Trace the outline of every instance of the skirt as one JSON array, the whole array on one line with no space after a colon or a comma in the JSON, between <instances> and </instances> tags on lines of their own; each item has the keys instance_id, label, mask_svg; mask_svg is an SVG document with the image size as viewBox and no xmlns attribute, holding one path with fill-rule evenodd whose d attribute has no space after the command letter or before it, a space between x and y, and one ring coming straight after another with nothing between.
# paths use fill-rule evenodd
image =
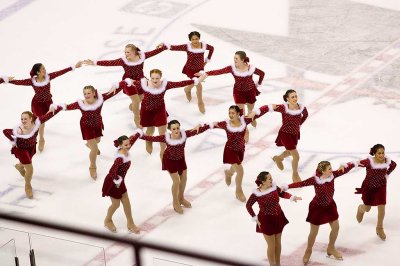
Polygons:
<instances>
[{"instance_id":1,"label":"skirt","mask_svg":"<svg viewBox=\"0 0 400 266\"><path fill-rule=\"evenodd\" d=\"M187 77L191 79L195 77L197 78L198 77L194 75L194 74L199 72L203 70L204 70L204 68L200 69L195 69L197 70L190 69L185 65L182 71L182 73L186 75Z\"/></svg>"},{"instance_id":2,"label":"skirt","mask_svg":"<svg viewBox=\"0 0 400 266\"><path fill-rule=\"evenodd\" d=\"M13 155L19 160L21 164L30 164L32 163L32 159L36 152L36 145L35 145L30 148L19 148L15 146L11 149L11 154L15 154Z\"/></svg>"},{"instance_id":3,"label":"skirt","mask_svg":"<svg viewBox=\"0 0 400 266\"><path fill-rule=\"evenodd\" d=\"M356 190L355 194L362 194L362 200L365 205L371 206L386 205L386 185L385 185L378 187L369 187L363 183L361 188L356 188Z\"/></svg>"},{"instance_id":4,"label":"skirt","mask_svg":"<svg viewBox=\"0 0 400 266\"><path fill-rule=\"evenodd\" d=\"M317 205L312 202L310 203L309 208L308 217L307 215L306 221L312 224L316 225L320 225L335 221L339 218L339 215L338 215L336 203L333 200L332 203L327 206L325 206Z\"/></svg>"},{"instance_id":5,"label":"skirt","mask_svg":"<svg viewBox=\"0 0 400 266\"><path fill-rule=\"evenodd\" d=\"M165 109L166 108L161 108L154 110L146 110L143 108L141 108L140 113L140 122L141 126L146 127L158 127L163 126L167 124L167 113Z\"/></svg>"},{"instance_id":6,"label":"skirt","mask_svg":"<svg viewBox=\"0 0 400 266\"><path fill-rule=\"evenodd\" d=\"M80 125L81 127L81 131L83 140L89 140L101 137L104 135L102 134L104 127L102 122L101 126L94 127L85 125L86 124L81 123Z\"/></svg>"},{"instance_id":7,"label":"skirt","mask_svg":"<svg viewBox=\"0 0 400 266\"><path fill-rule=\"evenodd\" d=\"M296 149L298 141L299 138L300 140L300 133L296 134L287 133L285 132L279 131L278 135L275 141L276 145L279 146L284 146L286 150L292 150Z\"/></svg>"},{"instance_id":8,"label":"skirt","mask_svg":"<svg viewBox=\"0 0 400 266\"><path fill-rule=\"evenodd\" d=\"M233 94L234 102L237 104L254 104L256 101L256 96L259 94L258 90L240 91L236 91L234 90ZM258 91L258 94L257 93Z\"/></svg>"},{"instance_id":9,"label":"skirt","mask_svg":"<svg viewBox=\"0 0 400 266\"><path fill-rule=\"evenodd\" d=\"M42 102L38 102L34 96L31 102L31 109L33 114L37 117L44 115L49 111L50 105L54 102L50 99L49 101Z\"/></svg>"},{"instance_id":10,"label":"skirt","mask_svg":"<svg viewBox=\"0 0 400 266\"><path fill-rule=\"evenodd\" d=\"M178 172L179 176L180 175L184 172L183 171L187 169L187 166L184 158L183 158L179 160L172 160L167 158L167 157L164 152L164 155L162 161L162 170L165 170L169 172L170 173L174 173Z\"/></svg>"},{"instance_id":11,"label":"skirt","mask_svg":"<svg viewBox=\"0 0 400 266\"><path fill-rule=\"evenodd\" d=\"M266 235L271 235L278 234L282 233L283 229L289 222L285 216L282 210L279 211L281 212L277 215L267 215L260 213L258 215L258 219L261 225L256 224L256 232L258 233L262 233Z\"/></svg>"},{"instance_id":12,"label":"skirt","mask_svg":"<svg viewBox=\"0 0 400 266\"><path fill-rule=\"evenodd\" d=\"M228 164L241 164L243 160L244 156L244 150L241 150L237 151L225 146L223 156L223 163Z\"/></svg>"},{"instance_id":13,"label":"skirt","mask_svg":"<svg viewBox=\"0 0 400 266\"><path fill-rule=\"evenodd\" d=\"M102 189L102 196L105 197L107 196L118 199L121 199L123 194L127 192L127 189L124 180L121 183L119 188L117 188L113 181L113 180L111 177L107 176L104 181Z\"/></svg>"}]
</instances>

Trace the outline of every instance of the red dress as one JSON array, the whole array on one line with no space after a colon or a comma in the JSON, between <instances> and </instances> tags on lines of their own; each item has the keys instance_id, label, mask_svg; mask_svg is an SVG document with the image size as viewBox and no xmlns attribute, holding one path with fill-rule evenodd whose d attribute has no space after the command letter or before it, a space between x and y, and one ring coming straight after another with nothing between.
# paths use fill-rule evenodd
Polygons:
<instances>
[{"instance_id":1,"label":"red dress","mask_svg":"<svg viewBox=\"0 0 400 266\"><path fill-rule=\"evenodd\" d=\"M156 127L163 126L167 124L167 114L164 99L165 94L167 90L180 87L184 87L188 85L197 83L197 78L192 79L194 80L189 80L177 82L170 82L164 79L162 83L160 88L154 88L148 86L148 82L146 78L142 78L140 83L135 83L137 88L138 87L144 92L144 96L141 105L140 116L140 120L141 126L146 127Z\"/></svg>"},{"instance_id":2,"label":"red dress","mask_svg":"<svg viewBox=\"0 0 400 266\"><path fill-rule=\"evenodd\" d=\"M101 110L104 102L114 96L122 90L128 86L126 81L119 82L119 87L114 94L107 95L107 93L99 94L97 99L94 103L89 105L84 103L83 100L80 99L73 103L66 105L64 109L67 110L74 110L79 109L82 114L80 121L80 126L83 140L88 140L97 138L103 136L102 132L104 129L104 127L101 114Z\"/></svg>"},{"instance_id":3,"label":"red dress","mask_svg":"<svg viewBox=\"0 0 400 266\"><path fill-rule=\"evenodd\" d=\"M183 68L182 73L186 75L190 78L195 77L194 74L204 70L204 62L210 62L211 58L214 51L214 47L205 43L206 42L201 42L201 48L192 48L190 41L189 43L181 45L172 45L168 48L173 51L185 51L187 54L187 60ZM209 52L207 57L204 61L204 55L207 49Z\"/></svg>"},{"instance_id":4,"label":"red dress","mask_svg":"<svg viewBox=\"0 0 400 266\"><path fill-rule=\"evenodd\" d=\"M230 73L232 74L235 80L233 91L234 100L236 104L247 104L245 103L254 104L256 101L256 97L261 93L257 90L257 86L261 86L265 73L261 70L250 64L248 71L241 72L236 69L235 65L232 65L218 70L208 71L206 73L211 76L216 75L220 75ZM253 80L253 74L259 75L258 85L256 85Z\"/></svg>"},{"instance_id":5,"label":"red dress","mask_svg":"<svg viewBox=\"0 0 400 266\"><path fill-rule=\"evenodd\" d=\"M308 222L315 225L320 225L332 222L338 219L339 217L336 204L333 198L334 192L334 182L336 178L349 172L355 166L354 163L347 163L347 164L343 172L340 170L333 171L331 175L325 179L321 179L318 174L303 181L290 184L287 188L298 188L308 186L314 186L315 191L315 195L309 205L309 211L306 220Z\"/></svg>"},{"instance_id":6,"label":"red dress","mask_svg":"<svg viewBox=\"0 0 400 266\"><path fill-rule=\"evenodd\" d=\"M31 109L33 113L38 117L47 113L51 104L53 103L51 94L50 89L50 81L57 77L75 69L74 65L73 67L69 67L62 70L46 74L44 82L36 82L36 76L29 79L19 80L13 80L8 83L18 85L29 86L33 87L35 93L32 99L31 104Z\"/></svg>"},{"instance_id":7,"label":"red dress","mask_svg":"<svg viewBox=\"0 0 400 266\"><path fill-rule=\"evenodd\" d=\"M181 131L181 139L171 139L170 134L168 133L164 135L154 136L148 136L144 135L140 138L147 141L156 142L161 142L166 143L166 149L164 152L162 160L162 170L166 170L170 173L176 173L177 171L180 176L187 167L185 157L185 153L184 151L187 138L189 138L202 133L210 128L210 125L205 125L199 128L199 132L191 130Z\"/></svg>"},{"instance_id":8,"label":"red dress","mask_svg":"<svg viewBox=\"0 0 400 266\"><path fill-rule=\"evenodd\" d=\"M256 224L256 232L265 234L266 235L271 235L278 234L282 233L284 226L289 223L282 210L279 203L279 197L293 200L293 196L288 193L283 191L273 183L272 187L266 190L261 192L259 189L255 189L249 198L246 204L247 210L254 220L258 219L261 225ZM252 207L256 201L259 205L259 212L257 217Z\"/></svg>"},{"instance_id":9,"label":"red dress","mask_svg":"<svg viewBox=\"0 0 400 266\"><path fill-rule=\"evenodd\" d=\"M122 66L124 70L124 74L122 78L123 80L127 78L134 80L139 80L144 77L143 69L145 60L162 52L168 49L165 45L163 47L150 51L144 52L139 50L140 59L136 62L130 62L124 57L113 60L108 60L94 61L95 64L101 66ZM143 94L143 90L136 90L135 87L130 87L123 91L126 95L131 96L137 94Z\"/></svg>"},{"instance_id":10,"label":"red dress","mask_svg":"<svg viewBox=\"0 0 400 266\"><path fill-rule=\"evenodd\" d=\"M4 83L8 83L9 81L8 77L3 76L1 77L0 78L0 84Z\"/></svg>"},{"instance_id":11,"label":"red dress","mask_svg":"<svg viewBox=\"0 0 400 266\"><path fill-rule=\"evenodd\" d=\"M44 115L38 117L35 121L35 126L29 134L19 134L17 130L21 128L21 124L13 129L4 129L3 132L6 137L10 140L12 145L11 154L14 154L16 158L18 158L21 164L32 164L32 159L36 152L37 136L39 132L39 128L41 124L47 121L55 115L62 110L62 107L58 107L54 112L50 112Z\"/></svg>"},{"instance_id":12,"label":"red dress","mask_svg":"<svg viewBox=\"0 0 400 266\"><path fill-rule=\"evenodd\" d=\"M240 117L241 126L237 127L231 127L229 120L218 122L215 128L219 128L225 130L227 137L227 141L224 148L223 163L228 164L241 164L243 160L244 156L245 148L245 137L246 129L247 125L253 121L251 118L246 118L243 116ZM263 106L254 112L257 114L253 119L257 119L266 113L271 109L267 106Z\"/></svg>"},{"instance_id":13,"label":"red dress","mask_svg":"<svg viewBox=\"0 0 400 266\"><path fill-rule=\"evenodd\" d=\"M277 146L284 146L286 150L292 150L296 149L298 141L300 138L300 127L308 117L308 112L305 106L298 104L300 110L290 110L287 103L283 103L285 104L278 105L275 111L282 113L282 124L275 142Z\"/></svg>"},{"instance_id":14,"label":"red dress","mask_svg":"<svg viewBox=\"0 0 400 266\"><path fill-rule=\"evenodd\" d=\"M373 156L363 160L359 161L357 166L366 168L366 176L362 184L361 188L356 188L356 194L362 194L362 199L365 205L371 206L386 205L386 195L387 179L391 172L395 169L397 164L393 161L386 157L384 163L379 164L374 162Z\"/></svg>"},{"instance_id":15,"label":"red dress","mask_svg":"<svg viewBox=\"0 0 400 266\"><path fill-rule=\"evenodd\" d=\"M109 172L104 181L102 189L102 197L109 196L116 199L121 199L123 194L127 192L126 186L124 181L128 170L131 165L131 160L129 152L127 156L120 154L117 149L114 162ZM136 133L129 138L129 140L131 145L133 145L139 137L141 133Z\"/></svg>"}]
</instances>

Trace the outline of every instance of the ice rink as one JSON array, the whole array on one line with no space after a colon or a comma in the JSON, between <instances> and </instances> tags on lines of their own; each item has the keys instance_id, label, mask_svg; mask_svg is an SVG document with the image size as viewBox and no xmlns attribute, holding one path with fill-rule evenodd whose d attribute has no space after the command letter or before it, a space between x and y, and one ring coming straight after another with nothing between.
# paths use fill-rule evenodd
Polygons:
<instances>
[{"instance_id":1,"label":"ice rink","mask_svg":"<svg viewBox=\"0 0 400 266\"><path fill-rule=\"evenodd\" d=\"M85 59L115 59L123 56L124 46L132 42L145 51L154 49L159 43L180 44L188 43L187 34L195 29L201 33L201 40L214 46L214 55L205 70L218 69L232 64L234 53L239 50L247 51L251 63L266 73L256 105L280 104L286 89L293 88L298 92L300 102L306 105L310 116L302 126L298 149L300 153L300 176L305 179L313 175L319 161L329 160L335 170L341 163L367 158L370 147L379 142L386 146L386 156L400 163L399 133L400 111L400 2L396 0L251 0L243 2L223 0L122 0L112 1L76 0L62 1L40 0L0 0L0 75L13 76L17 79L28 78L32 65L39 62L44 64L48 72L60 70ZM171 179L166 171L162 171L157 143L152 155L146 154L144 141L138 140L131 150L132 164L126 179L135 222L142 230L141 234L128 237L268 266L265 238L255 232L255 225L243 204L235 199L234 186L225 185L222 158L226 135L223 130L214 129L187 140L186 157L188 168L187 198L191 200L193 208L180 215L172 210ZM34 200L25 198L24 182L14 167L17 160L10 152L9 140L3 136L0 145L0 211L106 232L102 224L111 199L100 197L103 181L114 160L113 140L121 135L134 133L133 116L128 107L130 99L121 93L105 103L102 112L105 128L100 145L101 155L97 158L98 178L95 182L89 176L88 150L82 141L79 123L81 115L78 111L62 112L46 124L44 152L35 154L33 182ZM391 174L388 181L387 204L384 226L388 239L383 243L375 233L377 209L373 208L359 225L355 216L362 197L353 193L365 178L365 169L359 168L336 180L335 200L338 207L340 228L337 247L343 253L344 261L331 260L325 256L330 230L329 225L321 226L309 265L339 265L343 266L400 265L396 251L400 245L400 220L399 167ZM134 264L130 248L113 243L0 221L0 246L14 238L21 265L29 265L27 233L8 230L13 229L31 233L31 243L37 255L36 265L99 265L122 266ZM195 92L192 102L187 102L182 87L166 92L166 106L171 117L180 120L182 129L190 129L200 122L222 121L228 118L228 107L233 104L232 90L234 78L230 74L208 78L203 85L206 115L197 110ZM250 140L246 147L243 188L247 198L256 187L254 180L260 171L268 170L278 185L291 182L291 161L286 158L284 171L279 171L270 158L284 150L274 143L281 121L280 113L269 113L259 119L256 129L249 125ZM301 265L310 226L305 220L314 191L311 187L288 191L304 198L296 203L281 199L281 206L289 222L282 233L282 265ZM71 103L83 97L82 90L85 85L92 85L100 91L106 91L124 75L122 67L85 66L51 81L53 101L57 103ZM1 129L16 127L23 111L30 110L33 87L0 84ZM177 81L188 79L181 72L187 56L182 52L166 51L144 62L145 76L154 68L161 69L166 80ZM166 266L211 264L146 250L144 254L145 265ZM128 235L122 205L113 218L120 236ZM89 244L85 246L62 239ZM0 257L0 265L8 265ZM56 240L41 235L61 238Z\"/></svg>"}]
</instances>

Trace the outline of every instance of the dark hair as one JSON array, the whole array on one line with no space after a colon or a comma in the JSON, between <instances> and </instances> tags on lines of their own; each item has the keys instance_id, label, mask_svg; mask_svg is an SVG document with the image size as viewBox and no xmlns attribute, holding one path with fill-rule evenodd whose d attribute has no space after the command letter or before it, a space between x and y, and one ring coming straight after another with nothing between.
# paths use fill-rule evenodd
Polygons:
<instances>
[{"instance_id":1,"label":"dark hair","mask_svg":"<svg viewBox=\"0 0 400 266\"><path fill-rule=\"evenodd\" d=\"M40 68L44 65L41 63L37 63L35 64L34 64L30 72L30 76L33 77L38 74L38 73L40 70Z\"/></svg>"},{"instance_id":2,"label":"dark hair","mask_svg":"<svg viewBox=\"0 0 400 266\"><path fill-rule=\"evenodd\" d=\"M237 51L236 50L235 55L237 55L241 58L240 59L244 60L245 63L248 63L249 61L249 57L247 57L246 53L243 51Z\"/></svg>"},{"instance_id":3,"label":"dark hair","mask_svg":"<svg viewBox=\"0 0 400 266\"><path fill-rule=\"evenodd\" d=\"M287 101L287 100L290 94L297 91L294 91L296 90L290 89L288 90L287 90L283 96L283 99L286 103Z\"/></svg>"},{"instance_id":4,"label":"dark hair","mask_svg":"<svg viewBox=\"0 0 400 266\"><path fill-rule=\"evenodd\" d=\"M316 174L318 176L322 175L323 171L324 171L328 168L327 167L331 165L329 161L323 161L319 162L319 163L317 167Z\"/></svg>"},{"instance_id":5,"label":"dark hair","mask_svg":"<svg viewBox=\"0 0 400 266\"><path fill-rule=\"evenodd\" d=\"M229 108L229 110L233 109L234 110L238 113L240 114L241 112L241 108L240 110L239 106L235 105L231 105Z\"/></svg>"},{"instance_id":6,"label":"dark hair","mask_svg":"<svg viewBox=\"0 0 400 266\"><path fill-rule=\"evenodd\" d=\"M196 31L193 31L189 33L188 36L189 40L191 40L193 36L197 36L200 40L200 33Z\"/></svg>"},{"instance_id":7,"label":"dark hair","mask_svg":"<svg viewBox=\"0 0 400 266\"><path fill-rule=\"evenodd\" d=\"M180 127L180 122L177 120L172 120L168 122L167 128L170 130L172 125L174 124L178 124Z\"/></svg>"},{"instance_id":8,"label":"dark hair","mask_svg":"<svg viewBox=\"0 0 400 266\"><path fill-rule=\"evenodd\" d=\"M382 149L385 150L385 147L381 144L376 144L372 147L371 148L369 154L373 156L375 155L378 150L378 149Z\"/></svg>"},{"instance_id":9,"label":"dark hair","mask_svg":"<svg viewBox=\"0 0 400 266\"><path fill-rule=\"evenodd\" d=\"M130 139L125 135L123 135L118 138L119 139L114 140L114 145L115 147L119 147L123 142L125 140Z\"/></svg>"},{"instance_id":10,"label":"dark hair","mask_svg":"<svg viewBox=\"0 0 400 266\"><path fill-rule=\"evenodd\" d=\"M255 181L255 183L259 186L261 186L263 182L267 179L267 175L269 175L269 172L265 171L263 171L259 173Z\"/></svg>"}]
</instances>

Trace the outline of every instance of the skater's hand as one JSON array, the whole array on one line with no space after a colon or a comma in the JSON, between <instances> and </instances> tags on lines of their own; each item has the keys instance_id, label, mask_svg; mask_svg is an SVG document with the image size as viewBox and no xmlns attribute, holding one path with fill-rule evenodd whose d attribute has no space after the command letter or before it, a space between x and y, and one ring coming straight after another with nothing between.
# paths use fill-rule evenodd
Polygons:
<instances>
[{"instance_id":1,"label":"skater's hand","mask_svg":"<svg viewBox=\"0 0 400 266\"><path fill-rule=\"evenodd\" d=\"M256 115L256 113L252 111L251 113L250 113L245 117L250 118L253 120L254 120L254 118Z\"/></svg>"},{"instance_id":2,"label":"skater's hand","mask_svg":"<svg viewBox=\"0 0 400 266\"><path fill-rule=\"evenodd\" d=\"M256 222L259 227L261 227L261 223L259 221L257 217Z\"/></svg>"},{"instance_id":3,"label":"skater's hand","mask_svg":"<svg viewBox=\"0 0 400 266\"><path fill-rule=\"evenodd\" d=\"M157 49L162 48L164 45L164 43L161 43L157 45L156 48Z\"/></svg>"},{"instance_id":4,"label":"skater's hand","mask_svg":"<svg viewBox=\"0 0 400 266\"><path fill-rule=\"evenodd\" d=\"M9 77L8 78L9 82L10 81L14 80L15 77L11 76Z\"/></svg>"},{"instance_id":5,"label":"skater's hand","mask_svg":"<svg viewBox=\"0 0 400 266\"><path fill-rule=\"evenodd\" d=\"M199 123L198 125L191 130L192 131L196 131L198 135L199 131L199 130L201 126Z\"/></svg>"},{"instance_id":6,"label":"skater's hand","mask_svg":"<svg viewBox=\"0 0 400 266\"><path fill-rule=\"evenodd\" d=\"M294 196L293 201L296 202L299 200L302 200L302 198L297 196Z\"/></svg>"},{"instance_id":7,"label":"skater's hand","mask_svg":"<svg viewBox=\"0 0 400 266\"><path fill-rule=\"evenodd\" d=\"M193 75L197 77L201 76L201 73L198 72Z\"/></svg>"},{"instance_id":8,"label":"skater's hand","mask_svg":"<svg viewBox=\"0 0 400 266\"><path fill-rule=\"evenodd\" d=\"M345 172L345 167L344 166L340 166L338 170L341 170L343 174L344 170Z\"/></svg>"},{"instance_id":9,"label":"skater's hand","mask_svg":"<svg viewBox=\"0 0 400 266\"><path fill-rule=\"evenodd\" d=\"M78 61L75 66L76 68L80 68L84 62L85 61Z\"/></svg>"},{"instance_id":10,"label":"skater's hand","mask_svg":"<svg viewBox=\"0 0 400 266\"><path fill-rule=\"evenodd\" d=\"M88 60L84 60L83 63L86 65L94 65L94 64L93 60L87 59Z\"/></svg>"},{"instance_id":11,"label":"skater's hand","mask_svg":"<svg viewBox=\"0 0 400 266\"><path fill-rule=\"evenodd\" d=\"M107 95L114 94L115 94L115 92L117 88L114 84L109 91L108 90Z\"/></svg>"},{"instance_id":12,"label":"skater's hand","mask_svg":"<svg viewBox=\"0 0 400 266\"><path fill-rule=\"evenodd\" d=\"M199 77L198 82L200 83L204 81L208 76L206 73L204 73Z\"/></svg>"},{"instance_id":13,"label":"skater's hand","mask_svg":"<svg viewBox=\"0 0 400 266\"><path fill-rule=\"evenodd\" d=\"M216 128L218 128L218 122L216 121L217 122L213 122L213 126Z\"/></svg>"}]
</instances>

